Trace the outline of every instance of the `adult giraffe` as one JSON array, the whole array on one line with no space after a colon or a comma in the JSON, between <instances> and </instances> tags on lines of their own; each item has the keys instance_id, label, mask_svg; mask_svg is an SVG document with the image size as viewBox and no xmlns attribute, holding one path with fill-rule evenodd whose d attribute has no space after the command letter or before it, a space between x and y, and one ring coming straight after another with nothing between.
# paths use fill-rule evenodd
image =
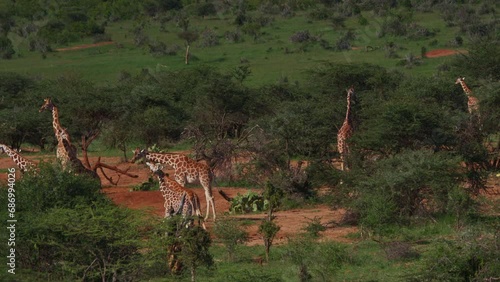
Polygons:
<instances>
[{"instance_id":1,"label":"adult giraffe","mask_svg":"<svg viewBox=\"0 0 500 282\"><path fill-rule=\"evenodd\" d=\"M52 102L51 98L45 98L44 102L39 111L40 112L46 111L51 111L53 119L52 125L53 125L55 135L58 142L56 151L56 155L57 159L61 162L63 169L68 170L73 170L77 173L84 173L100 181L98 174L94 171L85 167L80 159L78 159L76 147L71 143L69 134L66 129L61 126L59 118L59 114L58 107Z\"/></svg>"},{"instance_id":2,"label":"adult giraffe","mask_svg":"<svg viewBox=\"0 0 500 282\"><path fill-rule=\"evenodd\" d=\"M133 163L142 158L145 158L148 162L166 164L174 169L174 178L183 188L187 182L192 183L198 180L203 187L205 192L207 207L205 220L209 217L210 207L212 211L214 222L216 217L214 198L212 192L212 188L211 184L212 180L212 173L209 167L205 164L199 163L183 154L173 153L154 153L144 149L137 148L134 152L134 156L131 161Z\"/></svg>"},{"instance_id":3,"label":"adult giraffe","mask_svg":"<svg viewBox=\"0 0 500 282\"><path fill-rule=\"evenodd\" d=\"M348 139L352 136L353 130L352 124L351 109L351 104L352 96L354 93L354 89L352 85L347 91L347 106L346 115L342 126L339 130L337 136L337 146L341 161L341 171L348 170L347 157L349 153L349 148Z\"/></svg>"},{"instance_id":4,"label":"adult giraffe","mask_svg":"<svg viewBox=\"0 0 500 282\"><path fill-rule=\"evenodd\" d=\"M468 104L468 110L469 114L478 113L479 111L479 101L476 97L472 95L472 90L466 85L465 81L465 77L459 77L458 79L457 77L455 84L460 84L467 97L468 101L467 106Z\"/></svg>"},{"instance_id":5,"label":"adult giraffe","mask_svg":"<svg viewBox=\"0 0 500 282\"><path fill-rule=\"evenodd\" d=\"M65 170L71 164L73 160L77 159L76 151L76 147L71 143L69 135L65 128L61 126L59 118L59 111L57 106L52 102L51 98L45 98L44 102L39 111L40 112L46 111L51 111L53 119L52 125L54 130L55 136L58 142L56 150L56 156Z\"/></svg>"}]
</instances>

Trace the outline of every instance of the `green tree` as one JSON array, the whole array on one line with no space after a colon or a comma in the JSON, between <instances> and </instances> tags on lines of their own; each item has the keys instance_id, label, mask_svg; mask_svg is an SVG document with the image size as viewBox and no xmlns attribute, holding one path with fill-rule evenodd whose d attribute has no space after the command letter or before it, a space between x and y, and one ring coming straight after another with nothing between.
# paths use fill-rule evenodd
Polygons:
<instances>
[{"instance_id":1,"label":"green tree","mask_svg":"<svg viewBox=\"0 0 500 282\"><path fill-rule=\"evenodd\" d=\"M273 213L279 206L283 195L283 191L277 188L269 182L263 194L264 198L268 201L269 208L268 213L268 217L262 221L262 222L259 226L258 232L262 235L264 242L265 249L266 255L266 261L269 262L269 257L270 249L273 243L275 237L281 228L274 222L273 223L274 218Z\"/></svg>"},{"instance_id":2,"label":"green tree","mask_svg":"<svg viewBox=\"0 0 500 282\"><path fill-rule=\"evenodd\" d=\"M484 39L473 42L467 54L461 54L452 61L453 72L458 76L463 76L473 78L479 78L496 81L500 80L500 47L497 41L493 40Z\"/></svg>"}]
</instances>

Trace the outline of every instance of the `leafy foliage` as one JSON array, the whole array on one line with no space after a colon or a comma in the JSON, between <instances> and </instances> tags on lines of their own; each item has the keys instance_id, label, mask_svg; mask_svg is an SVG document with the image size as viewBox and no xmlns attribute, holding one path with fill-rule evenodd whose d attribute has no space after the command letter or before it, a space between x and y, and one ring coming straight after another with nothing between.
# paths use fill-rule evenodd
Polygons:
<instances>
[{"instance_id":1,"label":"leafy foliage","mask_svg":"<svg viewBox=\"0 0 500 282\"><path fill-rule=\"evenodd\" d=\"M232 199L231 205L229 209L230 213L235 214L242 214L252 212L256 212L263 211L268 209L269 203L267 199L253 191L248 191L242 195L238 193L237 196Z\"/></svg>"},{"instance_id":2,"label":"leafy foliage","mask_svg":"<svg viewBox=\"0 0 500 282\"><path fill-rule=\"evenodd\" d=\"M357 173L348 193L352 193L354 188L357 196L351 199L352 208L361 215L360 223L364 226L382 233L384 226L395 224L405 224L413 216L420 214L424 216L433 213L454 213L453 200L454 190L459 189L459 179L458 160L449 154L443 153L436 154L427 150L406 151L378 162L371 167ZM459 208L467 210L474 207L467 205Z\"/></svg>"},{"instance_id":3,"label":"leafy foliage","mask_svg":"<svg viewBox=\"0 0 500 282\"><path fill-rule=\"evenodd\" d=\"M448 240L444 239L433 242L433 248L425 258L423 266L409 281L436 280L482 280L497 276L500 272L499 263L499 239L498 235L485 230L469 229L463 232L460 237L455 240ZM491 230L495 230L494 226Z\"/></svg>"},{"instance_id":4,"label":"leafy foliage","mask_svg":"<svg viewBox=\"0 0 500 282\"><path fill-rule=\"evenodd\" d=\"M143 245L143 226L147 217L130 210L114 206L100 191L100 185L92 178L63 171L59 166L41 163L37 174L25 174L23 178L16 183L16 231L18 235L16 239L16 259L23 276L29 271L38 275L36 280L59 279L63 280L70 279L92 280L133 279L141 272L143 256L140 251ZM6 193L2 193L0 199L2 203L6 202Z\"/></svg>"},{"instance_id":5,"label":"leafy foliage","mask_svg":"<svg viewBox=\"0 0 500 282\"><path fill-rule=\"evenodd\" d=\"M85 175L75 175L71 172L63 171L60 166L42 162L38 166L40 171L36 173L30 173L24 176L22 180L17 183L17 197L19 201L16 209L20 212L35 213L46 212L54 208L65 209L72 209L81 206L92 206L101 203L109 203L109 199L105 195L101 193L100 184L95 179Z\"/></svg>"},{"instance_id":6,"label":"leafy foliage","mask_svg":"<svg viewBox=\"0 0 500 282\"><path fill-rule=\"evenodd\" d=\"M248 233L241 228L235 219L226 218L222 220L218 220L215 225L213 231L215 235L218 239L226 248L229 260L231 261L234 260L235 250L237 245L248 241Z\"/></svg>"},{"instance_id":7,"label":"leafy foliage","mask_svg":"<svg viewBox=\"0 0 500 282\"><path fill-rule=\"evenodd\" d=\"M296 274L299 279L299 281L309 281L312 279L327 280L339 270L344 263L349 263L351 259L345 247L337 243L332 242L324 243L317 243L306 237L302 237L298 239L292 240L288 243L284 257L285 260L289 261L296 266Z\"/></svg>"}]
</instances>

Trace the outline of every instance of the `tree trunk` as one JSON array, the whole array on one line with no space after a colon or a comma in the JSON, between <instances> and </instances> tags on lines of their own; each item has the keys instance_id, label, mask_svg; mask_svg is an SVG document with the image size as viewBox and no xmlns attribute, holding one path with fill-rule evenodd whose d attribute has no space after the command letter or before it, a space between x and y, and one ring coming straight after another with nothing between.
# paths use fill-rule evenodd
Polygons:
<instances>
[{"instance_id":1,"label":"tree trunk","mask_svg":"<svg viewBox=\"0 0 500 282\"><path fill-rule=\"evenodd\" d=\"M196 272L195 266L193 264L191 267L191 281L194 282L195 282Z\"/></svg>"},{"instance_id":2,"label":"tree trunk","mask_svg":"<svg viewBox=\"0 0 500 282\"><path fill-rule=\"evenodd\" d=\"M189 64L189 46L188 44L186 48L185 59L185 63L186 65Z\"/></svg>"}]
</instances>

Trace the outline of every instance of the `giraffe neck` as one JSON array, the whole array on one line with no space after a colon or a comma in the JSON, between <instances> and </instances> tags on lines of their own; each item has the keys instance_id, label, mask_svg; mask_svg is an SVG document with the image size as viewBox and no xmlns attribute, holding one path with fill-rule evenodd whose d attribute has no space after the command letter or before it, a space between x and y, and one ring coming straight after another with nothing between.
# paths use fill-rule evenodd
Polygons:
<instances>
[{"instance_id":1,"label":"giraffe neck","mask_svg":"<svg viewBox=\"0 0 500 282\"><path fill-rule=\"evenodd\" d=\"M352 92L349 90L347 94L347 106L345 119L344 123L350 123L351 119L351 98Z\"/></svg>"},{"instance_id":2,"label":"giraffe neck","mask_svg":"<svg viewBox=\"0 0 500 282\"><path fill-rule=\"evenodd\" d=\"M466 95L468 95L468 96L472 94L472 92L470 88L468 88L468 87L465 82L466 81L460 80L460 84L462 88Z\"/></svg>"},{"instance_id":3,"label":"giraffe neck","mask_svg":"<svg viewBox=\"0 0 500 282\"><path fill-rule=\"evenodd\" d=\"M176 182L172 180L168 179L162 171L160 172L156 172L156 174L158 178L160 186L160 190L165 198L167 198L167 194L169 191L172 192L177 192L177 188L176 190L175 187Z\"/></svg>"},{"instance_id":4,"label":"giraffe neck","mask_svg":"<svg viewBox=\"0 0 500 282\"><path fill-rule=\"evenodd\" d=\"M0 148L16 163L16 165L20 167L22 171L23 170L26 170L26 166L28 165L32 165L34 164L30 161L26 159L13 150L7 146L3 144L0 144Z\"/></svg>"},{"instance_id":5,"label":"giraffe neck","mask_svg":"<svg viewBox=\"0 0 500 282\"><path fill-rule=\"evenodd\" d=\"M177 162L175 162L176 158L175 155L171 154L152 153L148 153L146 156L146 159L152 161L152 162L161 163L167 164L175 169L177 168Z\"/></svg>"},{"instance_id":6,"label":"giraffe neck","mask_svg":"<svg viewBox=\"0 0 500 282\"><path fill-rule=\"evenodd\" d=\"M63 139L67 139L69 143L69 137L66 133L64 129L62 127L59 120L58 113L58 108L55 106L53 106L52 110L53 122L53 126L57 140L59 141L57 142L62 142Z\"/></svg>"}]
</instances>

